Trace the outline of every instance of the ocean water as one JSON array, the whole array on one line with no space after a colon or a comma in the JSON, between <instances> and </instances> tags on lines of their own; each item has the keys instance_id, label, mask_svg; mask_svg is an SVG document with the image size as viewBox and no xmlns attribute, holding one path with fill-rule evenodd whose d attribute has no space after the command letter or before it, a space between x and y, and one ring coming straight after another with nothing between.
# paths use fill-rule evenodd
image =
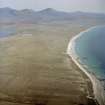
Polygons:
<instances>
[{"instance_id":1,"label":"ocean water","mask_svg":"<svg viewBox=\"0 0 105 105\"><path fill-rule=\"evenodd\" d=\"M95 74L98 79L103 80L105 81L105 26L98 26L96 27L90 29L90 30L83 32L85 33L81 33L82 35L75 40L76 44L75 42L75 49L76 53L78 56L81 64L85 65L89 68L87 68L88 71L93 73L94 74Z\"/></svg>"},{"instance_id":2,"label":"ocean water","mask_svg":"<svg viewBox=\"0 0 105 105\"><path fill-rule=\"evenodd\" d=\"M0 38L5 37L7 37L13 35L16 31L17 30L13 27L0 27Z\"/></svg>"}]
</instances>

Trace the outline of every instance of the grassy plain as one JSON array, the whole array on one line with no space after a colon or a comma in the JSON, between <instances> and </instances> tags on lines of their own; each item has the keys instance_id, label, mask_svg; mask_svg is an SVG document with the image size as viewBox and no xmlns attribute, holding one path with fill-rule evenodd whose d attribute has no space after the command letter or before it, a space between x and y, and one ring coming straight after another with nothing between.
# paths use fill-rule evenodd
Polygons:
<instances>
[{"instance_id":1,"label":"grassy plain","mask_svg":"<svg viewBox=\"0 0 105 105\"><path fill-rule=\"evenodd\" d=\"M16 33L12 36L0 39L0 105L91 105L88 100L86 96L89 94L89 95L93 96L91 83L89 79L82 72L71 60L66 54L67 45L68 45L70 38L71 38L75 35L84 30L99 23L95 23L94 21L83 25L79 24L62 22L58 23L53 23L31 24L18 24L12 25L12 27L16 29ZM8 25L9 28L11 25Z\"/></svg>"}]
</instances>

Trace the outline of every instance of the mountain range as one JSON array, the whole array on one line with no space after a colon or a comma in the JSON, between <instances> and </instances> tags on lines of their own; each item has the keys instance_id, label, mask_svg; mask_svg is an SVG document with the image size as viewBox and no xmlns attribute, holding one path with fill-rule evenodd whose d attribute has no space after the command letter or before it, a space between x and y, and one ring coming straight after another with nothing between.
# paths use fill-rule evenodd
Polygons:
<instances>
[{"instance_id":1,"label":"mountain range","mask_svg":"<svg viewBox=\"0 0 105 105\"><path fill-rule=\"evenodd\" d=\"M54 10L56 9L48 8L40 11L36 11L29 9L18 10L6 7L4 8L0 8L0 23L4 23L8 22L12 23L11 22L15 23L19 22L28 23L46 22L61 21L73 21L77 20L75 21L79 20L80 21L88 19L92 19L105 20L105 14L101 13L96 13L82 12L78 11L74 12L65 12Z\"/></svg>"}]
</instances>

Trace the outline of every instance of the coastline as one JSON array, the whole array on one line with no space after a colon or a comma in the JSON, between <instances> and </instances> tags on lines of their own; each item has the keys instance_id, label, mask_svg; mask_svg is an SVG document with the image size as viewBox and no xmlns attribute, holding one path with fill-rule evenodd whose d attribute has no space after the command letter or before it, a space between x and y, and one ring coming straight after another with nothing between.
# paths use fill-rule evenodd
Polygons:
<instances>
[{"instance_id":1,"label":"coastline","mask_svg":"<svg viewBox=\"0 0 105 105\"><path fill-rule=\"evenodd\" d=\"M89 72L85 69L87 69L87 66L86 65L82 65L78 60L78 56L75 51L75 40L83 35L84 32L87 32L92 29L98 26L93 26L95 27L92 27L86 30L81 32L75 36L71 39L68 45L67 52L67 53L71 58L74 63L88 76L92 84L94 97L90 97L89 95L86 97L91 98L95 99L93 100L99 103L100 105L104 105L105 103L105 97L104 99L105 95L103 91L104 91L104 89L101 83L92 72Z\"/></svg>"},{"instance_id":2,"label":"coastline","mask_svg":"<svg viewBox=\"0 0 105 105\"><path fill-rule=\"evenodd\" d=\"M66 23L62 28L61 24L56 26L55 24L48 24L41 26L41 29L36 25L35 25L30 29L27 31L29 32L31 31L33 36L26 37L23 33L20 33L20 32L13 36L1 39L0 44L1 57L1 61L0 66L2 67L0 71L0 77L2 81L0 81L1 85L0 86L4 88L0 88L1 93L0 94L0 105L21 105L19 104L30 105L40 104L49 105L96 105L94 101L86 97L89 91L92 97L93 95L92 84L88 77L74 64L70 58L68 58L67 54L64 53L68 44L68 39L73 36L85 29L87 29L88 26L83 27L79 26L78 27L76 23L74 27L73 28L72 24L66 26ZM23 26L23 29L20 25L21 29L21 30L25 31ZM39 31L45 29L41 32ZM29 26L25 26L26 28ZM7 86L8 83L8 88Z\"/></svg>"}]
</instances>

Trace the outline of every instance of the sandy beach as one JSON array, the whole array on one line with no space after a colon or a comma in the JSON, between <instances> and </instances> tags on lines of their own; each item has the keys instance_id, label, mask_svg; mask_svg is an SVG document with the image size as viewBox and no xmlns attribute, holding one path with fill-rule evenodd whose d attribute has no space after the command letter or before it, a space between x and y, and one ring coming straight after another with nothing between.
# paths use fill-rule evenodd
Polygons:
<instances>
[{"instance_id":1,"label":"sandy beach","mask_svg":"<svg viewBox=\"0 0 105 105\"><path fill-rule=\"evenodd\" d=\"M89 68L85 65L82 65L79 60L79 58L75 51L75 44L76 44L75 40L82 36L84 32L87 32L92 29L96 27L92 27L84 31L80 32L81 33L73 37L70 41L68 45L67 52L67 53L71 58L76 65L89 77L92 83L94 95L94 97L90 97L89 95L86 97L92 98L101 105L104 105L105 103L105 94L104 91L105 93L104 88L101 83L96 77L93 73L89 72L88 71L87 69Z\"/></svg>"}]
</instances>

